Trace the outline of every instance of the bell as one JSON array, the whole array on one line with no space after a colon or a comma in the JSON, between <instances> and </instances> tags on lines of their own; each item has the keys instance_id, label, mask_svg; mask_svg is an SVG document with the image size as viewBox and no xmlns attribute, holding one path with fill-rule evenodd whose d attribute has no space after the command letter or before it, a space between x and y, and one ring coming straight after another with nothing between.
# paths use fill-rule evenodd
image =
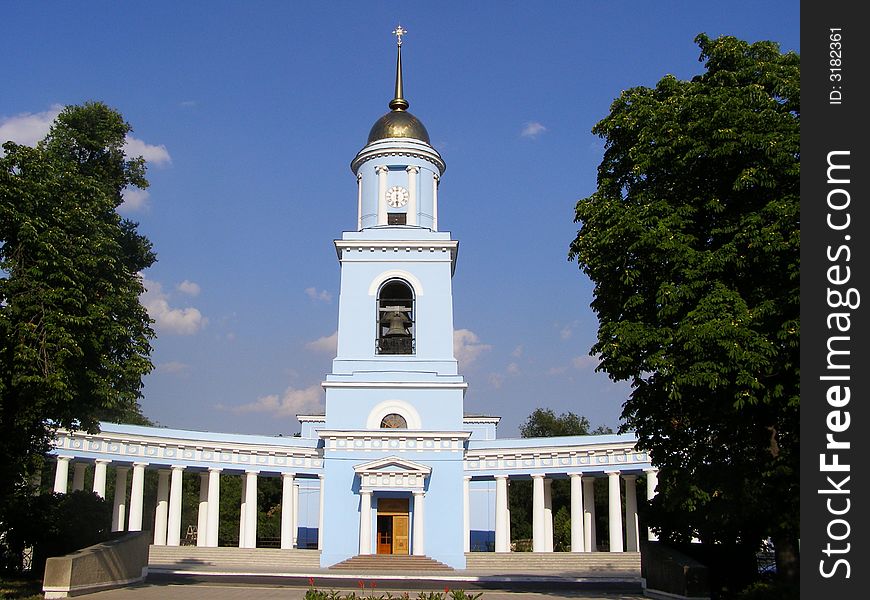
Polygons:
<instances>
[{"instance_id":1,"label":"bell","mask_svg":"<svg viewBox=\"0 0 870 600\"><path fill-rule=\"evenodd\" d=\"M409 336L410 334L405 325L411 321L402 311L391 311L385 313L382 319L382 323L388 325L388 330L384 335L385 337L404 336Z\"/></svg>"}]
</instances>

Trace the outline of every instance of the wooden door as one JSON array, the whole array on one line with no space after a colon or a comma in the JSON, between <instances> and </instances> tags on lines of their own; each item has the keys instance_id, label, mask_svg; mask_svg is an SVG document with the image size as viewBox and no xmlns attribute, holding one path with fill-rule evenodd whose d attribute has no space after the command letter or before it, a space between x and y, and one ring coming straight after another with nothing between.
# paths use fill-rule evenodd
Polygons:
<instances>
[{"instance_id":1,"label":"wooden door","mask_svg":"<svg viewBox=\"0 0 870 600\"><path fill-rule=\"evenodd\" d=\"M401 555L409 555L409 516L405 514L403 515L396 515L392 517L393 521L393 545L392 554Z\"/></svg>"},{"instance_id":2,"label":"wooden door","mask_svg":"<svg viewBox=\"0 0 870 600\"><path fill-rule=\"evenodd\" d=\"M378 500L377 517L377 554L385 554L410 555L409 536L410 523L409 514L409 499L383 498Z\"/></svg>"},{"instance_id":3,"label":"wooden door","mask_svg":"<svg viewBox=\"0 0 870 600\"><path fill-rule=\"evenodd\" d=\"M393 516L383 516L379 515L377 518L377 554L392 554L393 544Z\"/></svg>"}]
</instances>

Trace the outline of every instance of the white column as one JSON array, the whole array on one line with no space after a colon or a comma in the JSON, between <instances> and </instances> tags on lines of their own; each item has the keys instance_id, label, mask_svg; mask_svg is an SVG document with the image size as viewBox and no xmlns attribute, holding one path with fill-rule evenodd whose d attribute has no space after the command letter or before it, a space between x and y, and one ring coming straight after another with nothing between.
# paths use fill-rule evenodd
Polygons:
<instances>
[{"instance_id":1,"label":"white column","mask_svg":"<svg viewBox=\"0 0 870 600\"><path fill-rule=\"evenodd\" d=\"M256 548L257 526L258 509L257 500L258 471L246 471L245 486L246 505L245 520L245 548Z\"/></svg>"},{"instance_id":2,"label":"white column","mask_svg":"<svg viewBox=\"0 0 870 600\"><path fill-rule=\"evenodd\" d=\"M582 484L582 473L569 473L570 482L571 522L571 552L583 552L586 547L584 544L584 523L585 519L583 503Z\"/></svg>"},{"instance_id":3,"label":"white column","mask_svg":"<svg viewBox=\"0 0 870 600\"><path fill-rule=\"evenodd\" d=\"M206 529L207 533L207 547L217 547L218 543L219 513L220 491L220 480L221 468L209 468L207 512L207 525Z\"/></svg>"},{"instance_id":4,"label":"white column","mask_svg":"<svg viewBox=\"0 0 870 600\"><path fill-rule=\"evenodd\" d=\"M169 470L163 469L159 469L158 474L157 503L155 508L154 527L154 545L166 545L167 535L167 524L169 489Z\"/></svg>"},{"instance_id":5,"label":"white column","mask_svg":"<svg viewBox=\"0 0 870 600\"><path fill-rule=\"evenodd\" d=\"M240 496L240 506L239 525L238 546L240 548L244 548L246 541L246 527L247 523L246 514L246 505L247 497L244 482L244 477L242 477L242 482Z\"/></svg>"},{"instance_id":6,"label":"white column","mask_svg":"<svg viewBox=\"0 0 870 600\"><path fill-rule=\"evenodd\" d=\"M533 548L533 552L545 552L546 538L544 519L545 515L544 486L544 476L539 474L532 475L533 489L532 520Z\"/></svg>"},{"instance_id":7,"label":"white column","mask_svg":"<svg viewBox=\"0 0 870 600\"><path fill-rule=\"evenodd\" d=\"M320 484L319 503L318 532L318 542L317 549L322 551L323 545L324 510L324 500L325 476L321 474L319 477Z\"/></svg>"},{"instance_id":8,"label":"white column","mask_svg":"<svg viewBox=\"0 0 870 600\"><path fill-rule=\"evenodd\" d=\"M424 525L425 521L424 503L425 499L425 495L422 490L416 491L413 491L413 521L413 549L412 554L416 556L421 556L425 555L425 542L424 544L425 529Z\"/></svg>"},{"instance_id":9,"label":"white column","mask_svg":"<svg viewBox=\"0 0 870 600\"><path fill-rule=\"evenodd\" d=\"M144 479L146 463L138 463L133 463L133 469L129 513L128 531L142 531L144 491Z\"/></svg>"},{"instance_id":10,"label":"white column","mask_svg":"<svg viewBox=\"0 0 870 600\"><path fill-rule=\"evenodd\" d=\"M495 475L496 487L495 548L495 552L510 552L510 521L508 501L508 479L506 475Z\"/></svg>"},{"instance_id":11,"label":"white column","mask_svg":"<svg viewBox=\"0 0 870 600\"><path fill-rule=\"evenodd\" d=\"M280 547L283 549L290 549L294 548L295 537L293 527L294 499L294 473L282 473L282 494Z\"/></svg>"},{"instance_id":12,"label":"white column","mask_svg":"<svg viewBox=\"0 0 870 600\"><path fill-rule=\"evenodd\" d=\"M72 457L64 456L58 456L56 460L56 468L53 492L63 494L67 493L69 473L69 464Z\"/></svg>"},{"instance_id":13,"label":"white column","mask_svg":"<svg viewBox=\"0 0 870 600\"><path fill-rule=\"evenodd\" d=\"M552 493L551 489L552 483L552 479L544 478L544 512L545 552L553 552L553 524L552 501Z\"/></svg>"},{"instance_id":14,"label":"white column","mask_svg":"<svg viewBox=\"0 0 870 600\"><path fill-rule=\"evenodd\" d=\"M298 483L294 483L293 488L293 513L292 521L293 543L293 548L298 548L298 535L299 513L299 504L300 486Z\"/></svg>"},{"instance_id":15,"label":"white column","mask_svg":"<svg viewBox=\"0 0 870 600\"><path fill-rule=\"evenodd\" d=\"M470 552L470 485L471 477L466 476L463 480L463 538L464 542L463 549L464 552Z\"/></svg>"},{"instance_id":16,"label":"white column","mask_svg":"<svg viewBox=\"0 0 870 600\"><path fill-rule=\"evenodd\" d=\"M378 186L377 209L377 225L387 225L387 215L385 195L387 190L387 181L388 167L382 165L375 167L375 170L378 175Z\"/></svg>"},{"instance_id":17,"label":"white column","mask_svg":"<svg viewBox=\"0 0 870 600\"><path fill-rule=\"evenodd\" d=\"M411 165L406 168L408 175L408 185L409 199L407 207L407 218L406 223L409 225L417 225L418 219L417 220L418 209L417 194L419 174L419 167Z\"/></svg>"},{"instance_id":18,"label":"white column","mask_svg":"<svg viewBox=\"0 0 870 600\"><path fill-rule=\"evenodd\" d=\"M359 555L370 555L372 546L372 526L371 503L372 494L371 490L360 490L360 523L359 546Z\"/></svg>"},{"instance_id":19,"label":"white column","mask_svg":"<svg viewBox=\"0 0 870 600\"><path fill-rule=\"evenodd\" d=\"M584 548L590 552L597 552L597 540L595 510L594 478L590 477L583 480L584 508Z\"/></svg>"},{"instance_id":20,"label":"white column","mask_svg":"<svg viewBox=\"0 0 870 600\"><path fill-rule=\"evenodd\" d=\"M358 231L362 229L362 173L357 173L358 195Z\"/></svg>"},{"instance_id":21,"label":"white column","mask_svg":"<svg viewBox=\"0 0 870 600\"><path fill-rule=\"evenodd\" d=\"M97 494L100 498L105 498L106 494L106 486L107 466L111 461L104 459L98 459L95 461L93 485L93 492Z\"/></svg>"},{"instance_id":22,"label":"white column","mask_svg":"<svg viewBox=\"0 0 870 600\"><path fill-rule=\"evenodd\" d=\"M126 466L119 466L115 468L115 486L113 502L112 531L123 531L126 518L126 498L127 476L130 468Z\"/></svg>"},{"instance_id":23,"label":"white column","mask_svg":"<svg viewBox=\"0 0 870 600\"><path fill-rule=\"evenodd\" d=\"M196 542L197 547L203 547L207 546L208 516L208 492L209 472L199 472L200 477L199 500L197 518L197 535Z\"/></svg>"},{"instance_id":24,"label":"white column","mask_svg":"<svg viewBox=\"0 0 870 600\"><path fill-rule=\"evenodd\" d=\"M658 469L652 468L644 471L646 475L646 497L648 502L652 500L657 493L658 477L657 478ZM657 535L650 529L648 529L647 536L649 541L657 541L658 539Z\"/></svg>"},{"instance_id":25,"label":"white column","mask_svg":"<svg viewBox=\"0 0 870 600\"><path fill-rule=\"evenodd\" d=\"M84 487L84 481L87 463L79 462L74 462L74 472L72 486L72 491L83 491Z\"/></svg>"},{"instance_id":26,"label":"white column","mask_svg":"<svg viewBox=\"0 0 870 600\"><path fill-rule=\"evenodd\" d=\"M626 551L631 552L638 552L639 527L637 507L636 486L636 475L625 475L625 505Z\"/></svg>"},{"instance_id":27,"label":"white column","mask_svg":"<svg viewBox=\"0 0 870 600\"><path fill-rule=\"evenodd\" d=\"M437 174L433 174L433 225L432 227L433 231L438 231L438 187L439 177Z\"/></svg>"},{"instance_id":28,"label":"white column","mask_svg":"<svg viewBox=\"0 0 870 600\"><path fill-rule=\"evenodd\" d=\"M183 478L183 472L185 467L180 465L173 465L171 470L170 493L168 511L168 520L166 542L168 546L180 546L181 532L181 521Z\"/></svg>"},{"instance_id":29,"label":"white column","mask_svg":"<svg viewBox=\"0 0 870 600\"><path fill-rule=\"evenodd\" d=\"M624 552L623 541L621 504L620 481L620 471L606 471L608 478L608 506L609 512L608 516L609 530L610 552Z\"/></svg>"}]
</instances>

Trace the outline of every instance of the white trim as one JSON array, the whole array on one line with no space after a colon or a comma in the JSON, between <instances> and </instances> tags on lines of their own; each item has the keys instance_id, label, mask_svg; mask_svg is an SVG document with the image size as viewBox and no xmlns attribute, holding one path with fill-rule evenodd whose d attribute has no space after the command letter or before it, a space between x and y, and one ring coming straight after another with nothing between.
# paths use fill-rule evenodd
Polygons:
<instances>
[{"instance_id":1,"label":"white trim","mask_svg":"<svg viewBox=\"0 0 870 600\"><path fill-rule=\"evenodd\" d=\"M374 407L367 418L366 428L371 429L381 429L380 425L383 418L389 414L395 413L400 415L405 419L408 430L418 430L422 429L422 420L417 410L410 403L396 399L383 401Z\"/></svg>"},{"instance_id":2,"label":"white trim","mask_svg":"<svg viewBox=\"0 0 870 600\"><path fill-rule=\"evenodd\" d=\"M452 240L334 240L337 255L340 261L349 259L343 255L348 251L365 252L372 252L379 251L384 253L388 251L421 254L425 252L434 253L449 253L451 262L455 264L458 248L458 241ZM396 260L394 256L389 260ZM371 296L375 292L370 292Z\"/></svg>"},{"instance_id":3,"label":"white trim","mask_svg":"<svg viewBox=\"0 0 870 600\"><path fill-rule=\"evenodd\" d=\"M333 388L370 388L385 389L389 388L400 389L467 389L468 385L466 382L457 383L437 382L335 382L325 381L320 384L324 389Z\"/></svg>"},{"instance_id":4,"label":"white trim","mask_svg":"<svg viewBox=\"0 0 870 600\"><path fill-rule=\"evenodd\" d=\"M418 278L408 271L395 269L383 272L375 277L371 283L368 292L369 296L374 297L382 285L389 280L394 279L400 279L405 280L413 289L414 297L423 296L423 288L422 284Z\"/></svg>"}]
</instances>

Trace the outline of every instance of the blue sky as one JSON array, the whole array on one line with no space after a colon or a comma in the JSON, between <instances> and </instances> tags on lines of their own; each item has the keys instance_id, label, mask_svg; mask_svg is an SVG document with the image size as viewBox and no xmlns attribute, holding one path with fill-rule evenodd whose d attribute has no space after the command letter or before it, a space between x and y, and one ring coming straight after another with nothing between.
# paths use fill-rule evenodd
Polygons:
<instances>
[{"instance_id":1,"label":"blue sky","mask_svg":"<svg viewBox=\"0 0 870 600\"><path fill-rule=\"evenodd\" d=\"M800 50L798 1L710 2L250 2L147 2L5 3L0 31L6 53L0 98L0 137L30 144L43 135L59 106L99 99L119 110L134 128L130 151L150 159L148 194L131 194L122 210L154 244L160 261L144 273L149 289L143 300L158 323L152 358L157 368L145 380L143 412L167 427L287 436L299 429L294 414L322 410L321 380L330 369L337 321L339 269L332 241L356 224L356 186L349 164L393 95L396 23L408 30L403 49L405 95L448 165L439 193L439 226L461 242L454 286L456 353L469 385L465 411L503 416L499 436L511 437L536 406L586 415L593 425L617 426L628 385L611 383L588 354L598 323L590 308L592 285L565 256L576 231L572 206L593 191L604 144L589 132L623 88L654 84L668 72L685 79L702 71L693 37L699 33L778 41L784 50Z\"/></svg>"}]
</instances>

